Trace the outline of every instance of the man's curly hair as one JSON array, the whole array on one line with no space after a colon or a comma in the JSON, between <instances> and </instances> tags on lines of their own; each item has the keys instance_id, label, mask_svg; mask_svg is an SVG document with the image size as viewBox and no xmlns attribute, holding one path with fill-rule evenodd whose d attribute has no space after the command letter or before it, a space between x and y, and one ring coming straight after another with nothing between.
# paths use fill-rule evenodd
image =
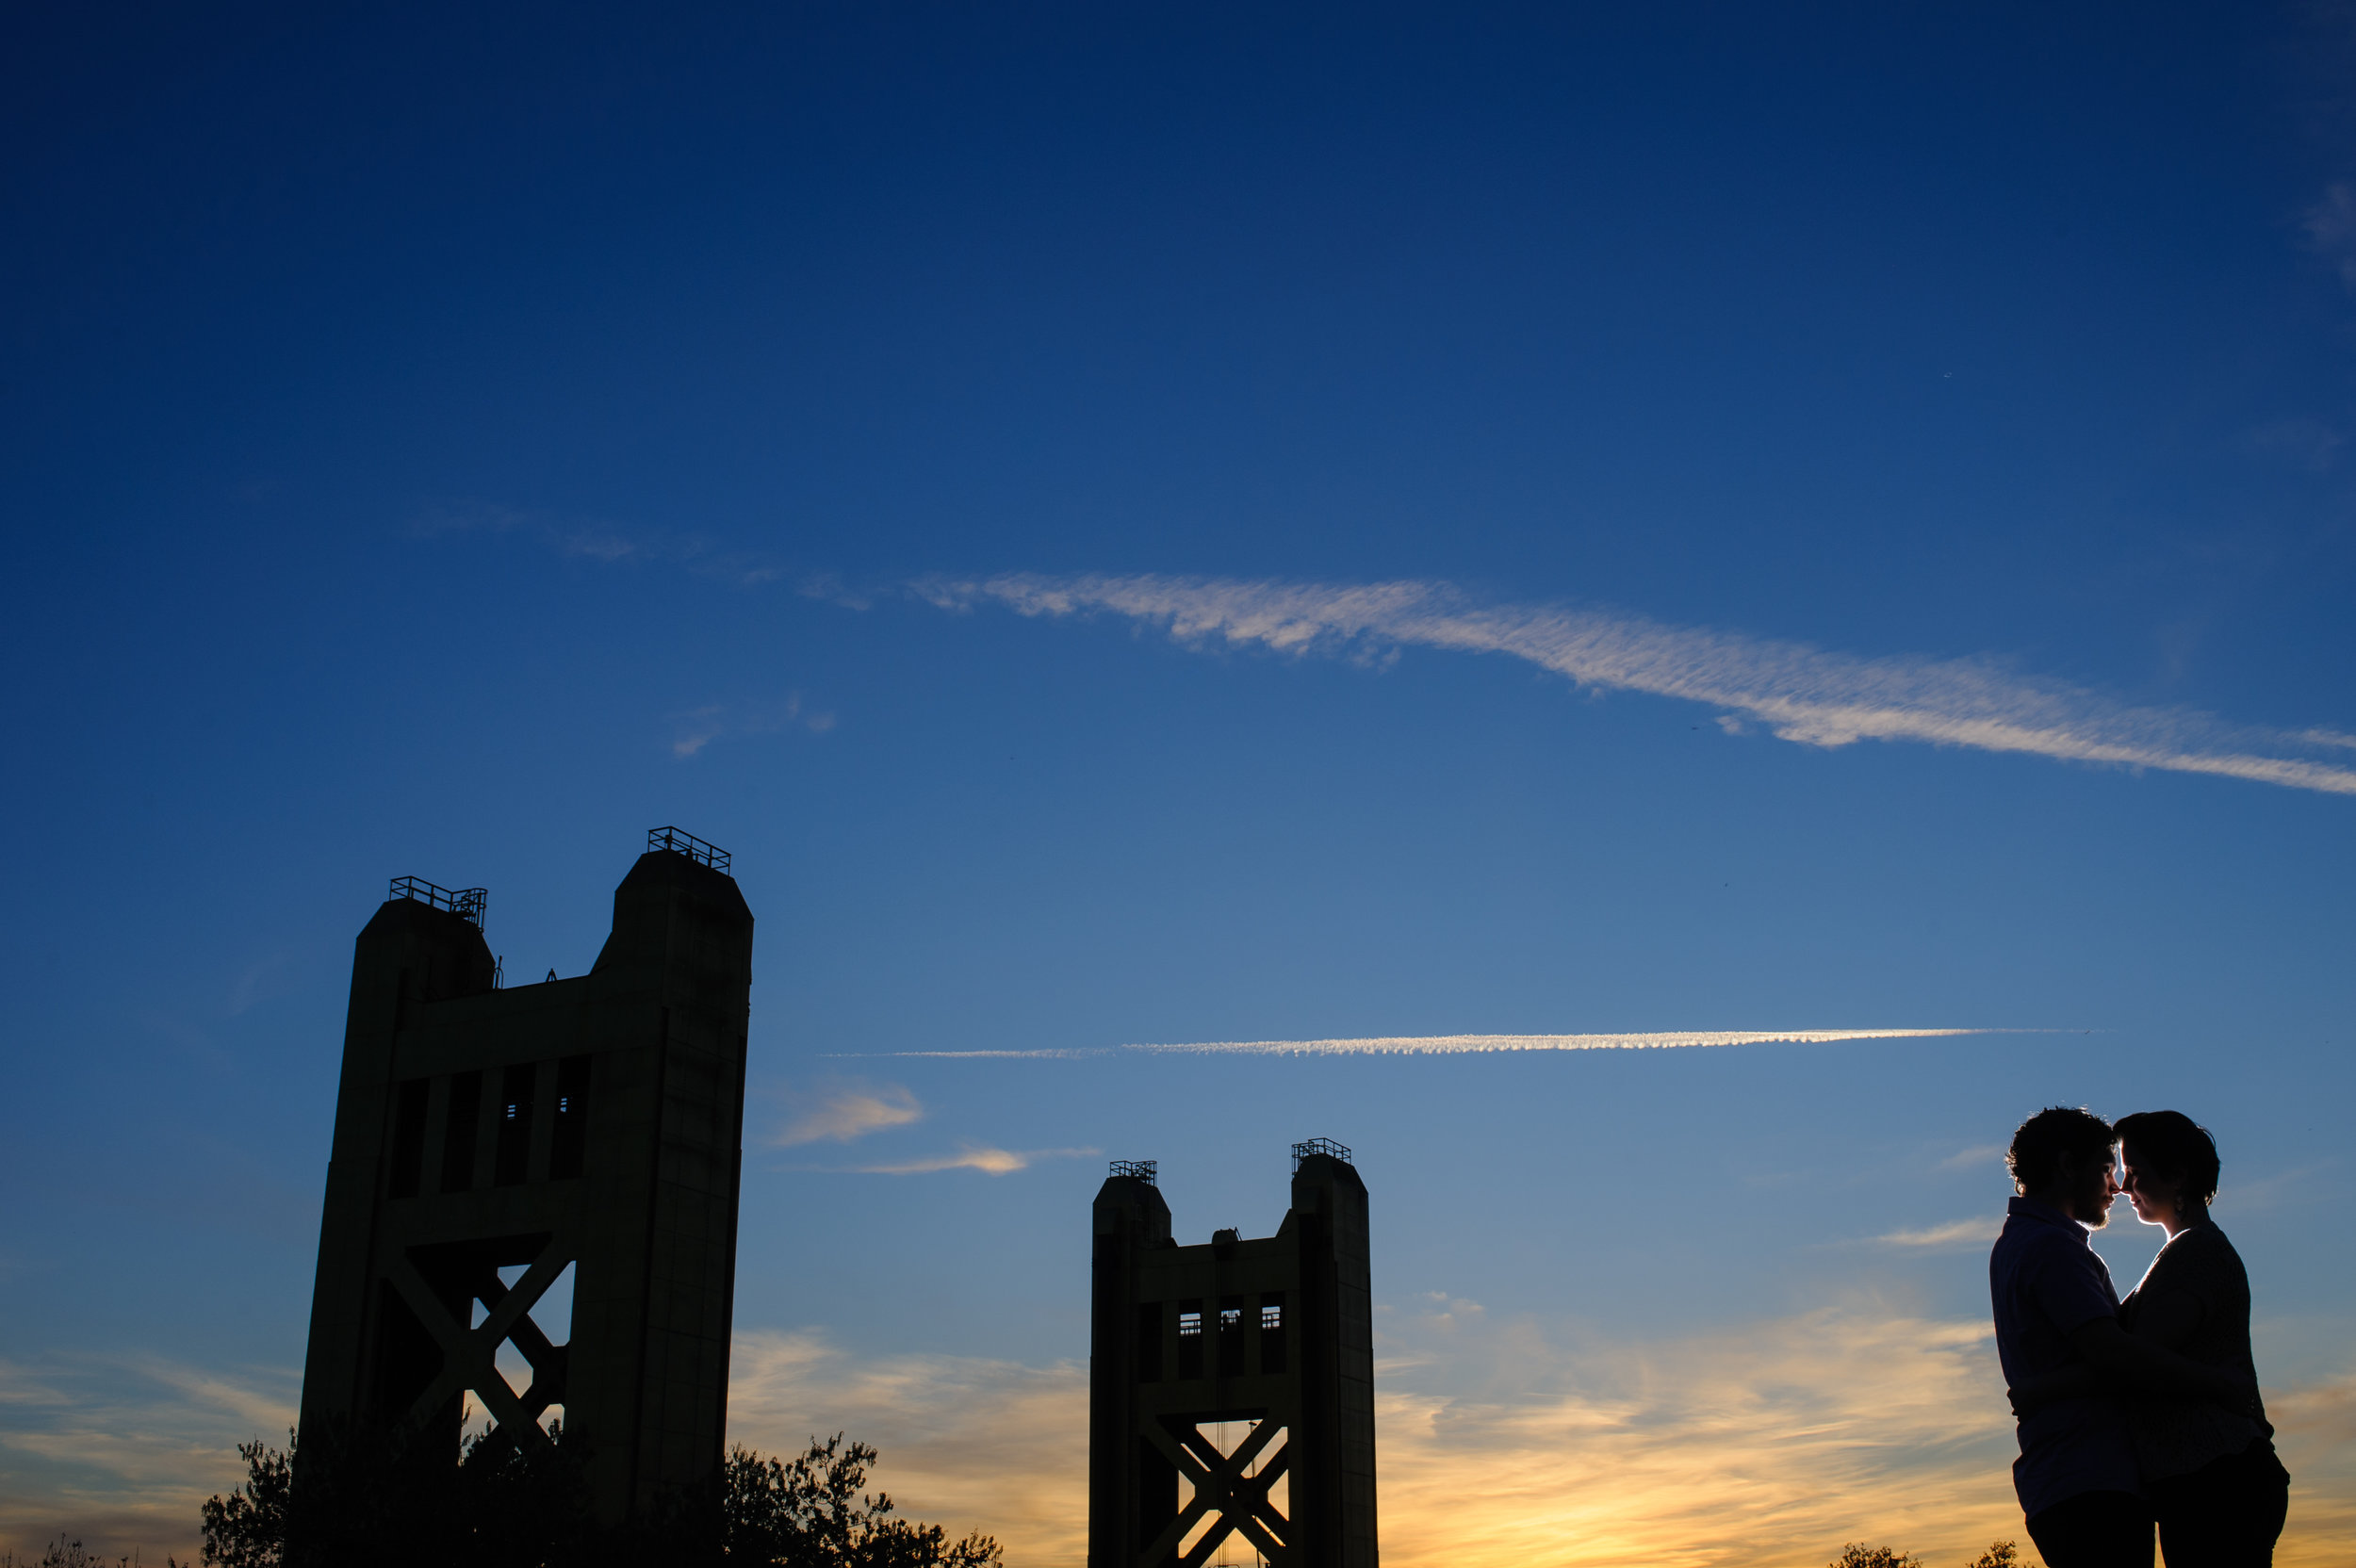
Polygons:
<instances>
[{"instance_id":1,"label":"man's curly hair","mask_svg":"<svg viewBox=\"0 0 2356 1568\"><path fill-rule=\"evenodd\" d=\"M2039 1111L2019 1126L2006 1152L2006 1164L2019 1192L2024 1195L2049 1186L2058 1175L2060 1157L2067 1153L2082 1161L2102 1159L2118 1140L2113 1125L2083 1107L2052 1106Z\"/></svg>"}]
</instances>

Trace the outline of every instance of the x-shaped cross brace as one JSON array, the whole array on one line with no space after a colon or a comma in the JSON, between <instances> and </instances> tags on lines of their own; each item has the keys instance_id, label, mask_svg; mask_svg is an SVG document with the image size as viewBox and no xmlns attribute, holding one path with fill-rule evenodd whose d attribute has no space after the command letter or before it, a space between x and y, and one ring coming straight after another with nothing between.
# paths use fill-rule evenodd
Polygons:
<instances>
[{"instance_id":1,"label":"x-shaped cross brace","mask_svg":"<svg viewBox=\"0 0 2356 1568\"><path fill-rule=\"evenodd\" d=\"M1281 1429L1273 1419L1261 1419L1232 1454L1221 1456L1193 1422L1175 1432L1160 1421L1148 1424L1147 1436L1191 1484L1194 1496L1141 1556L1150 1568L1173 1560L1181 1568L1201 1568L1229 1533L1241 1532L1272 1565L1291 1561L1283 1533L1289 1524L1268 1498L1272 1482L1288 1467L1289 1445L1278 1449L1255 1477L1243 1473ZM1180 1554L1176 1549L1190 1530L1215 1509L1217 1519L1189 1551Z\"/></svg>"},{"instance_id":2,"label":"x-shaped cross brace","mask_svg":"<svg viewBox=\"0 0 2356 1568\"><path fill-rule=\"evenodd\" d=\"M487 1306L484 1322L471 1329L456 1319L405 1254L396 1255L388 1273L395 1287L443 1350L442 1372L411 1407L408 1419L415 1425L427 1421L453 1396L469 1388L483 1399L499 1429L512 1438L536 1444L547 1440L536 1417L564 1395L565 1348L553 1346L525 1315L570 1263L560 1238L553 1238L513 1288L501 1286L493 1266L469 1282L468 1300L480 1296ZM534 1370L527 1399L518 1397L497 1369L495 1360L499 1343L512 1337Z\"/></svg>"}]
</instances>

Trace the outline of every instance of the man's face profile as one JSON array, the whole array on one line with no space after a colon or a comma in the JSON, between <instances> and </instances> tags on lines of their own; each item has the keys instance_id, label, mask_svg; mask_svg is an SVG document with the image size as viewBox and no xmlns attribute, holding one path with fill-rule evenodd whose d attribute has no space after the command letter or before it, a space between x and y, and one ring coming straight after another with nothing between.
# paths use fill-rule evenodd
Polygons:
<instances>
[{"instance_id":1,"label":"man's face profile","mask_svg":"<svg viewBox=\"0 0 2356 1568\"><path fill-rule=\"evenodd\" d=\"M2061 1155L2060 1166L2066 1202L2062 1205L2072 1217L2091 1231L2105 1227L2111 1209L2121 1190L2117 1181L2117 1151L2107 1149L2098 1160L2083 1160L2070 1154Z\"/></svg>"}]
</instances>

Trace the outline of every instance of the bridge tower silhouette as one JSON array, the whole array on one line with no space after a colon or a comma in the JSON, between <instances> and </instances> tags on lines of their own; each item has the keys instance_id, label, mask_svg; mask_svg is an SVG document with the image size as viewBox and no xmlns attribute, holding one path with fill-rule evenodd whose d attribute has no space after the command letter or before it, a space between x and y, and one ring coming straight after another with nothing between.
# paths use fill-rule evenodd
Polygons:
<instances>
[{"instance_id":1,"label":"bridge tower silhouette","mask_svg":"<svg viewBox=\"0 0 2356 1568\"><path fill-rule=\"evenodd\" d=\"M485 894L401 877L357 939L302 1396L304 1432L368 1423L458 1452L466 1396L479 1400L498 1442L540 1445L559 1406L567 1446L581 1444L597 1512L611 1520L713 1476L722 1462L733 1287L753 918L720 850L674 828L660 829L615 891L611 934L588 973L507 987L482 931ZM550 1288L570 1283L570 1325L548 1323Z\"/></svg>"},{"instance_id":2,"label":"bridge tower silhouette","mask_svg":"<svg viewBox=\"0 0 2356 1568\"><path fill-rule=\"evenodd\" d=\"M1274 1568L1378 1568L1367 1194L1346 1148L1320 1138L1295 1145L1290 1210L1273 1236L1249 1239L1220 1229L1207 1245L1178 1246L1153 1162L1117 1161L1094 1200L1088 1568L1203 1568L1233 1535Z\"/></svg>"}]
</instances>

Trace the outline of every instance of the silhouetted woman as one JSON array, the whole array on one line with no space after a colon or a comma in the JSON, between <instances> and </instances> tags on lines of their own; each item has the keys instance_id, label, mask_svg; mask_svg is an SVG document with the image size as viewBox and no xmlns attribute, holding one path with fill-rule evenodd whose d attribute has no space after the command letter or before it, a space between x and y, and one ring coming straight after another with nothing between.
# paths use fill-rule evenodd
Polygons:
<instances>
[{"instance_id":1,"label":"silhouetted woman","mask_svg":"<svg viewBox=\"0 0 2356 1568\"><path fill-rule=\"evenodd\" d=\"M2211 1135L2178 1111L2156 1111L2127 1116L2114 1124L2123 1145L2122 1186L2141 1222L2163 1227L2169 1237L2120 1310L2120 1323L2131 1334L2247 1380L2252 1390L2246 1413L2198 1400L2140 1396L2122 1400L2147 1497L2158 1521L2161 1548L2169 1568L2266 1568L2285 1521L2288 1477L2276 1455L2255 1386L2250 1334L2250 1293L2242 1260L2207 1212L2218 1184L2219 1159Z\"/></svg>"}]
</instances>

